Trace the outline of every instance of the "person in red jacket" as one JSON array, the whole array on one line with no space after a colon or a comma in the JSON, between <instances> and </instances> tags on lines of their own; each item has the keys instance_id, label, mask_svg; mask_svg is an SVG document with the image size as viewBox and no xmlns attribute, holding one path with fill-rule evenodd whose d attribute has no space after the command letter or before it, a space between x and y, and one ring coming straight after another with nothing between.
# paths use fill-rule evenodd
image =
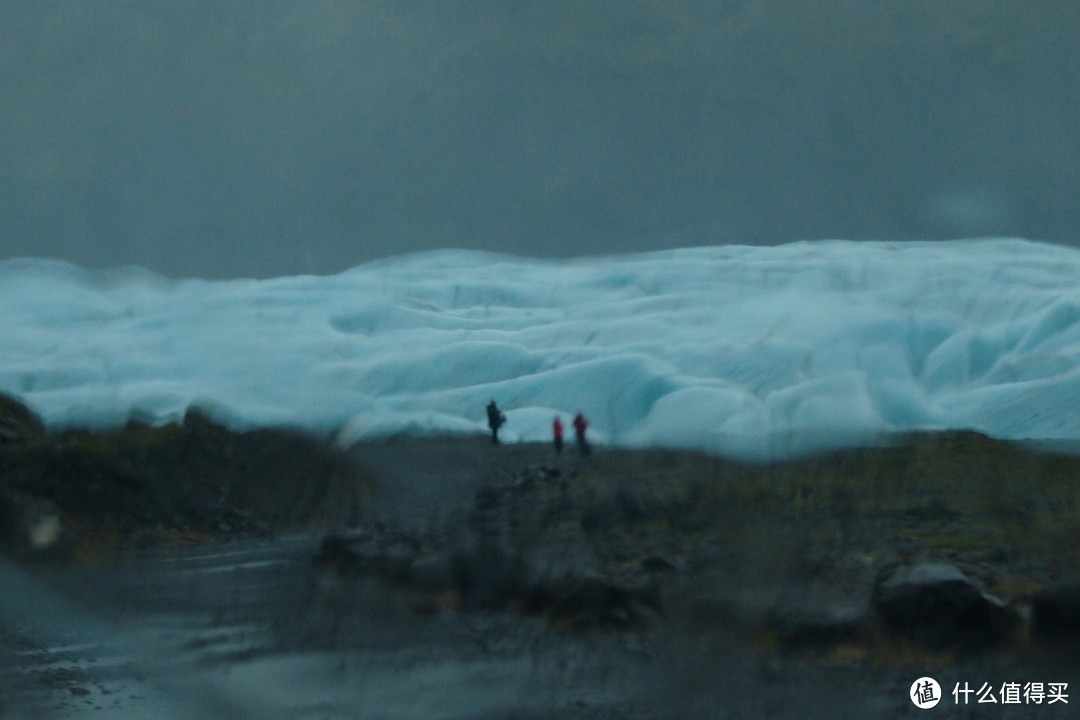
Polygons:
<instances>
[{"instance_id":1,"label":"person in red jacket","mask_svg":"<svg viewBox=\"0 0 1080 720\"><path fill-rule=\"evenodd\" d=\"M584 456L589 454L589 446L586 437L586 430L589 425L580 410L576 415L573 421L579 452Z\"/></svg>"},{"instance_id":2,"label":"person in red jacket","mask_svg":"<svg viewBox=\"0 0 1080 720\"><path fill-rule=\"evenodd\" d=\"M554 441L554 446L556 454L561 454L563 446L563 431L564 429L559 416L557 414L554 418L552 425Z\"/></svg>"}]
</instances>

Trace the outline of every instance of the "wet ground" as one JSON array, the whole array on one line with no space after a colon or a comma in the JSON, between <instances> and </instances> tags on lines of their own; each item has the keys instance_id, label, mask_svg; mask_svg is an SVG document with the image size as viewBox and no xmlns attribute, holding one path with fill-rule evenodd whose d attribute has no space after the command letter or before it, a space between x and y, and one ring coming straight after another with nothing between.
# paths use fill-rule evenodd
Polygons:
<instances>
[{"instance_id":1,"label":"wet ground","mask_svg":"<svg viewBox=\"0 0 1080 720\"><path fill-rule=\"evenodd\" d=\"M310 561L317 537L293 536L271 540L169 552L95 568L34 577L5 565L4 635L0 635L2 718L63 718L87 716L117 718L355 718L635 717L633 703L657 690L651 661L640 650L617 640L596 645L551 632L542 622L495 615L417 617L399 598L375 585L342 585L313 576Z\"/></svg>"},{"instance_id":2,"label":"wet ground","mask_svg":"<svg viewBox=\"0 0 1080 720\"><path fill-rule=\"evenodd\" d=\"M91 565L34 568L32 573L4 563L0 609L0 718L76 717L155 718L276 718L660 717L661 706L644 716L642 698L660 693L651 661L638 645L617 638L595 644L554 632L540 620L493 614L417 616L399 595L374 583L343 582L317 575L310 562L323 535L313 532L263 539L133 553ZM417 528L457 506L468 504L480 486L526 465L576 462L568 457L557 459L546 445L493 446L484 440L397 441L358 448L357 452L379 480L364 520Z\"/></svg>"},{"instance_id":3,"label":"wet ground","mask_svg":"<svg viewBox=\"0 0 1080 720\"><path fill-rule=\"evenodd\" d=\"M929 713L937 717L1068 717L1080 698L1050 705L957 704L950 692L956 683L1068 682L1076 672L1053 660L1037 665L1008 656L918 668L900 663L871 667L838 656L824 663L781 653L714 630L699 633L692 624L666 622L648 632L602 632L580 635L513 612L417 614L407 593L370 580L318 574L310 561L324 536L310 532L268 538L131 552L92 564L22 567L0 563L0 718L275 718L336 720L340 718L544 718L652 720L663 718L853 717L907 718L922 713L908 699L911 683L922 674L936 676L943 689L943 701ZM493 446L484 439L398 440L357 447L356 454L377 479L360 522L424 528L471 504L479 488L541 464L570 474L580 461L572 450L557 458L547 444Z\"/></svg>"}]
</instances>

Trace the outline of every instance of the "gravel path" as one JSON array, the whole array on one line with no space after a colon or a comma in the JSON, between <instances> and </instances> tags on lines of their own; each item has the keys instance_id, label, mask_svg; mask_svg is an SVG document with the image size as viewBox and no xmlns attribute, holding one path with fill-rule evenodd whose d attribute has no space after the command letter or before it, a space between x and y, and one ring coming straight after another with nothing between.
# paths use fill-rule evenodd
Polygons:
<instances>
[{"instance_id":1,"label":"gravel path","mask_svg":"<svg viewBox=\"0 0 1080 720\"><path fill-rule=\"evenodd\" d=\"M352 450L361 464L374 475L375 485L370 502L372 518L414 529L472 502L477 490L489 483L514 475L524 468L543 465L569 472L581 462L572 447L557 456L549 444L527 443L493 445L487 438L434 438L430 439L396 438L384 442L359 444Z\"/></svg>"}]
</instances>

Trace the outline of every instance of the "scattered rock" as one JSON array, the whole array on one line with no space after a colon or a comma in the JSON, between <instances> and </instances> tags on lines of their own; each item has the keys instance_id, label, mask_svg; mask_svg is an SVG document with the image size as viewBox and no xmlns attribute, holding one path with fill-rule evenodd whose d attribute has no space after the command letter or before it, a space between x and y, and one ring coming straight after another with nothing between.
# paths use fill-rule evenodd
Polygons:
<instances>
[{"instance_id":1,"label":"scattered rock","mask_svg":"<svg viewBox=\"0 0 1080 720\"><path fill-rule=\"evenodd\" d=\"M531 466L522 470L512 481L513 486L517 489L527 489L538 484L546 483L560 478L560 471L556 468L545 466Z\"/></svg>"},{"instance_id":2,"label":"scattered rock","mask_svg":"<svg viewBox=\"0 0 1080 720\"><path fill-rule=\"evenodd\" d=\"M529 589L528 609L550 615L554 618L568 620L573 626L581 629L601 627L612 627L624 629L645 625L663 609L659 589L654 583L621 579L591 574L582 576L566 575L543 580Z\"/></svg>"},{"instance_id":3,"label":"scattered rock","mask_svg":"<svg viewBox=\"0 0 1080 720\"><path fill-rule=\"evenodd\" d=\"M879 577L874 589L873 604L886 629L927 647L977 650L1005 644L1014 637L1021 624L1020 616L1016 609L979 588L957 567L951 564L925 562L886 569Z\"/></svg>"}]
</instances>

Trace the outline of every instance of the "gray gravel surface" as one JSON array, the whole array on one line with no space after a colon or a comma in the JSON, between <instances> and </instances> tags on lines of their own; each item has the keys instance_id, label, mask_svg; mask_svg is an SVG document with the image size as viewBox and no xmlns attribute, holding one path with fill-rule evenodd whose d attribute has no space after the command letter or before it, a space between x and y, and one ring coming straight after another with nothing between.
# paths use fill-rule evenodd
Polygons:
<instances>
[{"instance_id":1,"label":"gray gravel surface","mask_svg":"<svg viewBox=\"0 0 1080 720\"><path fill-rule=\"evenodd\" d=\"M571 472L582 461L571 446L557 456L551 445L544 443L520 443L493 445L488 438L394 438L386 441L360 444L353 449L354 455L376 478L368 517L407 527L423 527L471 503L477 491L485 485L499 482L520 472L523 468L541 466L557 468L563 472Z\"/></svg>"}]
</instances>

